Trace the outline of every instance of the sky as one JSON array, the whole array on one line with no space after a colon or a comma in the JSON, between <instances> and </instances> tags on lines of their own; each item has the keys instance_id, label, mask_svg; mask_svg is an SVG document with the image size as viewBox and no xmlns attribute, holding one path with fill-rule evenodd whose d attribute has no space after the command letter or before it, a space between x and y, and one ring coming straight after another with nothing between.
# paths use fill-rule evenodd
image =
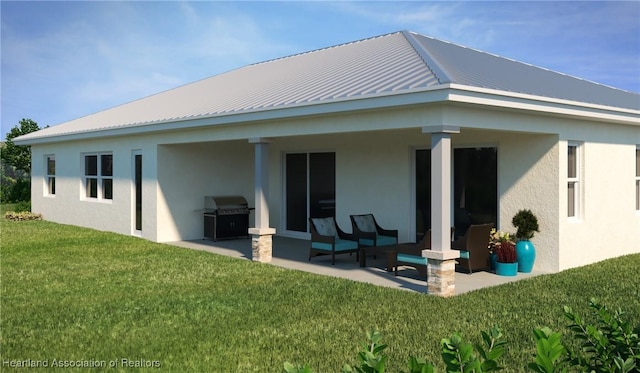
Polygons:
<instances>
[{"instance_id":1,"label":"sky","mask_svg":"<svg viewBox=\"0 0 640 373\"><path fill-rule=\"evenodd\" d=\"M2 138L24 118L33 119L41 127L59 124L182 85L254 63L403 30L407 30L632 92L640 93L640 2L598 1L496 1L492 2L366 1L232 1L10 1L0 0L1 33L0 38L0 103Z\"/></svg>"}]
</instances>

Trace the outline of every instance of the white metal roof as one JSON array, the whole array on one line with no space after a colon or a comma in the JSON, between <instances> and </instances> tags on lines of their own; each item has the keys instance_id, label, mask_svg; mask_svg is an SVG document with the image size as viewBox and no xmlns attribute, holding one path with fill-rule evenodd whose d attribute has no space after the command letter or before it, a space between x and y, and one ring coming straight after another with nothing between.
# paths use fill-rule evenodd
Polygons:
<instances>
[{"instance_id":1,"label":"white metal roof","mask_svg":"<svg viewBox=\"0 0 640 373\"><path fill-rule=\"evenodd\" d=\"M51 127L14 139L19 143L42 138L78 134L202 118L222 117L232 114L266 111L274 109L295 107L423 91L455 84L506 91L635 110L640 110L640 95L569 76L410 32L402 31L250 65Z\"/></svg>"}]
</instances>

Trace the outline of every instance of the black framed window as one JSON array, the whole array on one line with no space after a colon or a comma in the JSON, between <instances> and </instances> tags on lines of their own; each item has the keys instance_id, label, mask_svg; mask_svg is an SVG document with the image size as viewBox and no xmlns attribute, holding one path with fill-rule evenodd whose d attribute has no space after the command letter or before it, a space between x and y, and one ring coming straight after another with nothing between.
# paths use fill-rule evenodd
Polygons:
<instances>
[{"instance_id":1,"label":"black framed window","mask_svg":"<svg viewBox=\"0 0 640 373\"><path fill-rule=\"evenodd\" d=\"M90 199L107 200L113 200L113 155L109 153L100 153L98 154L84 154L84 175L85 197Z\"/></svg>"}]
</instances>

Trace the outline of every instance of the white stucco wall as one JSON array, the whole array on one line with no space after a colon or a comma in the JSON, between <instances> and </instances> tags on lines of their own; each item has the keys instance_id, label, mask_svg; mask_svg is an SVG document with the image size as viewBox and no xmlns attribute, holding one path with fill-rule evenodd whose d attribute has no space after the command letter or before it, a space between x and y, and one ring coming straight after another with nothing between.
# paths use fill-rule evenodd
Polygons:
<instances>
[{"instance_id":1,"label":"white stucco wall","mask_svg":"<svg viewBox=\"0 0 640 373\"><path fill-rule=\"evenodd\" d=\"M567 145L569 141L577 141L581 144L579 154L581 158L580 167L581 172L580 203L579 216L575 218L567 218L567 166L561 167L559 188L560 202L560 230L559 239L562 249L560 253L559 264L560 270L579 266L630 253L640 253L640 215L635 209L635 156L636 144L640 142L640 130L632 127L617 128L613 132L608 125L583 124L582 130L566 130L560 142L560 165L567 165Z\"/></svg>"},{"instance_id":2,"label":"white stucco wall","mask_svg":"<svg viewBox=\"0 0 640 373\"><path fill-rule=\"evenodd\" d=\"M272 143L273 152L277 159L271 159L281 165L284 152L306 152L331 151L336 153L336 219L341 229L351 232L350 214L373 213L381 226L391 229L398 229L400 240L408 241L410 236L411 193L410 182L410 144L416 141L416 137L423 139L425 147L429 142L429 136L420 133L419 128L411 131L387 132L388 131L337 135L327 135L315 137L301 137L280 139ZM280 171L272 181L271 203L278 207L272 213L272 224L276 224L279 232L284 225L284 217L280 212L283 202L283 175Z\"/></svg>"},{"instance_id":3,"label":"white stucco wall","mask_svg":"<svg viewBox=\"0 0 640 373\"><path fill-rule=\"evenodd\" d=\"M97 140L78 142L69 142L58 145L46 145L32 146L32 211L42 213L46 220L131 235L133 231L133 168L132 151L141 150L143 157L143 202L145 206L142 231L144 238L155 239L156 228L155 223L156 154L155 147L151 142L133 137L117 141ZM83 154L105 152L113 154L113 200L98 200L85 198L85 192L82 178L84 174L84 163ZM56 162L56 196L47 196L45 192L46 155L54 155Z\"/></svg>"},{"instance_id":4,"label":"white stucco wall","mask_svg":"<svg viewBox=\"0 0 640 373\"><path fill-rule=\"evenodd\" d=\"M203 238L203 213L196 211L204 208L204 196L243 195L248 201L250 207L254 205L253 183L254 179L253 154L253 146L246 141L230 141L158 146L158 233L157 240L161 242Z\"/></svg>"}]
</instances>

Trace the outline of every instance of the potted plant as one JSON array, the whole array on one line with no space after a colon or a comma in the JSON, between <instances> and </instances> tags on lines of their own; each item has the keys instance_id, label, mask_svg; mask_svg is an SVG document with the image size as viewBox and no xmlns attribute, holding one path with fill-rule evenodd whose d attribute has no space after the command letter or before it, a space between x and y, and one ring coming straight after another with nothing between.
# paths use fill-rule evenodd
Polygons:
<instances>
[{"instance_id":1,"label":"potted plant","mask_svg":"<svg viewBox=\"0 0 640 373\"><path fill-rule=\"evenodd\" d=\"M508 240L501 243L496 248L496 274L506 276L516 276L518 271L518 264L515 246L515 244L511 241Z\"/></svg>"},{"instance_id":2,"label":"potted plant","mask_svg":"<svg viewBox=\"0 0 640 373\"><path fill-rule=\"evenodd\" d=\"M533 238L535 232L539 232L539 227L537 217L533 214L531 210L524 209L517 212L513 218L512 223L517 229L516 236L518 240L516 246L516 250L519 266L518 270L521 272L528 273L532 271L535 260L536 254L535 248L530 239Z\"/></svg>"},{"instance_id":3,"label":"potted plant","mask_svg":"<svg viewBox=\"0 0 640 373\"><path fill-rule=\"evenodd\" d=\"M502 243L507 241L511 241L511 233L501 231L494 228L490 231L489 243L488 247L490 254L490 259L491 269L495 269L495 264L497 260L496 250Z\"/></svg>"}]
</instances>

